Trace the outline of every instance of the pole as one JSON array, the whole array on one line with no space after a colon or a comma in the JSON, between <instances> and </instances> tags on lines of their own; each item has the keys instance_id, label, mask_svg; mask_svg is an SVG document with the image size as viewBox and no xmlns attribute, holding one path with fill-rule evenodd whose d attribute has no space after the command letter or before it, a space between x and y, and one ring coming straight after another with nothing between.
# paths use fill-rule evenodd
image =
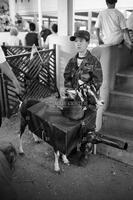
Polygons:
<instances>
[{"instance_id":1,"label":"pole","mask_svg":"<svg viewBox=\"0 0 133 200\"><path fill-rule=\"evenodd\" d=\"M39 27L39 34L42 28L42 0L38 0L38 13Z\"/></svg>"}]
</instances>

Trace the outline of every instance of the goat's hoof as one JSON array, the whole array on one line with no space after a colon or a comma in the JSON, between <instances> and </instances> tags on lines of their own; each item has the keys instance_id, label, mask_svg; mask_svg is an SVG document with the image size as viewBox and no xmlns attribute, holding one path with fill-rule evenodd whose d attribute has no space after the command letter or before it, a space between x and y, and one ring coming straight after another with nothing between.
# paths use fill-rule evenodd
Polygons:
<instances>
[{"instance_id":1,"label":"goat's hoof","mask_svg":"<svg viewBox=\"0 0 133 200\"><path fill-rule=\"evenodd\" d=\"M56 172L54 173L60 175L61 174L61 170L57 170L53 171Z\"/></svg>"},{"instance_id":2,"label":"goat's hoof","mask_svg":"<svg viewBox=\"0 0 133 200\"><path fill-rule=\"evenodd\" d=\"M61 172L60 168L56 166L54 168L55 173L60 174Z\"/></svg>"},{"instance_id":3,"label":"goat's hoof","mask_svg":"<svg viewBox=\"0 0 133 200\"><path fill-rule=\"evenodd\" d=\"M20 157L21 156L24 156L26 154L23 152L19 152Z\"/></svg>"},{"instance_id":4,"label":"goat's hoof","mask_svg":"<svg viewBox=\"0 0 133 200\"><path fill-rule=\"evenodd\" d=\"M70 166L70 162L68 161L69 162L64 162L65 165Z\"/></svg>"}]
</instances>

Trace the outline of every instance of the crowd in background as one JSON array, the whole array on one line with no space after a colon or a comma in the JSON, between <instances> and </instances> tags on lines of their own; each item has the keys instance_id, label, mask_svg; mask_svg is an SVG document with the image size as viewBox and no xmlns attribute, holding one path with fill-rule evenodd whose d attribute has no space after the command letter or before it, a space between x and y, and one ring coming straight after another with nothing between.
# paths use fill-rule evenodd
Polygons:
<instances>
[{"instance_id":1,"label":"crowd in background","mask_svg":"<svg viewBox=\"0 0 133 200\"><path fill-rule=\"evenodd\" d=\"M51 42L53 39L53 42L55 41L58 35L58 25L54 23L54 24L51 25L50 29L46 28L43 25L40 34L37 30L36 24L33 22L29 22L28 24L28 28L24 38L24 42L23 45L26 46L32 46L34 43L37 46L47 49L49 48L53 48L53 44L52 45ZM10 34L5 43L5 45L14 46L22 46L22 41L20 37L18 36L19 32L18 28L15 26L10 26L9 32ZM50 45L51 43L51 46L48 45Z\"/></svg>"},{"instance_id":2,"label":"crowd in background","mask_svg":"<svg viewBox=\"0 0 133 200\"><path fill-rule=\"evenodd\" d=\"M27 32L25 38L23 45L26 46L32 46L32 44L36 44L34 45L42 47L47 48L51 48L53 45L53 43L51 47L49 45L51 40L55 41L58 35L58 25L54 23L49 28L45 27L45 23L42 27L42 29L40 33L39 34L37 24L32 21L28 21L23 19L19 14L16 14L16 16L15 25L13 25L9 15L9 13L6 9L4 12L3 8L0 13L0 32L10 32L10 36L5 44L7 45L11 45L15 46L22 45L22 43L21 38L18 37L18 33L21 32ZM132 12L126 21L127 23L127 28L128 28L131 40L133 41L133 12ZM92 40L95 40L96 45L98 44L98 40L95 29L93 28L91 35ZM80 31L80 27L78 27L79 29Z\"/></svg>"}]
</instances>

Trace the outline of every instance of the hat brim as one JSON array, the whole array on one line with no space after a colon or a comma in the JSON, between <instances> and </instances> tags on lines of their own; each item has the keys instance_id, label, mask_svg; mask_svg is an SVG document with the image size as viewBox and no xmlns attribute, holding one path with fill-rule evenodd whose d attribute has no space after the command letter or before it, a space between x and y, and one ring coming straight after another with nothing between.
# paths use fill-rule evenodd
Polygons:
<instances>
[{"instance_id":1,"label":"hat brim","mask_svg":"<svg viewBox=\"0 0 133 200\"><path fill-rule=\"evenodd\" d=\"M75 36L71 36L70 39L70 41L75 41L76 37Z\"/></svg>"}]
</instances>

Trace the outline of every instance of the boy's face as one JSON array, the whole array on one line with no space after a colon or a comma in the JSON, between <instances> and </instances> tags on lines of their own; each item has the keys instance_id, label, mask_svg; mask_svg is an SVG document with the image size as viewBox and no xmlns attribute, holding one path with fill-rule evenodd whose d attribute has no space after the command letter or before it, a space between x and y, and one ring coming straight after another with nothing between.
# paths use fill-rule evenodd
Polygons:
<instances>
[{"instance_id":1,"label":"boy's face","mask_svg":"<svg viewBox=\"0 0 133 200\"><path fill-rule=\"evenodd\" d=\"M77 52L81 52L80 53L85 51L87 49L89 42L87 41L83 38L77 37L75 40L75 46L77 50Z\"/></svg>"}]
</instances>

